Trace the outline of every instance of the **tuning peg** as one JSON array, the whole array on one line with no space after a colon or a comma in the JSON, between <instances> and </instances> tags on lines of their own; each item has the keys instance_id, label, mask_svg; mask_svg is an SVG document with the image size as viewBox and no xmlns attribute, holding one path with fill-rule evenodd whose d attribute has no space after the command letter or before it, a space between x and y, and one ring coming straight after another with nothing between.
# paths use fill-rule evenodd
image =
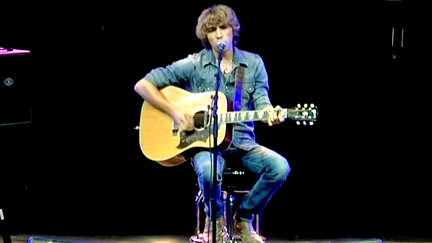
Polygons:
<instances>
[{"instance_id":1,"label":"tuning peg","mask_svg":"<svg viewBox=\"0 0 432 243\"><path fill-rule=\"evenodd\" d=\"M300 108L302 107L301 104L297 104L297 108L301 109Z\"/></svg>"},{"instance_id":2,"label":"tuning peg","mask_svg":"<svg viewBox=\"0 0 432 243\"><path fill-rule=\"evenodd\" d=\"M310 126L314 125L314 122L312 121L310 122L309 123Z\"/></svg>"},{"instance_id":3,"label":"tuning peg","mask_svg":"<svg viewBox=\"0 0 432 243\"><path fill-rule=\"evenodd\" d=\"M315 108L315 106L312 102L310 105L311 108Z\"/></svg>"},{"instance_id":4,"label":"tuning peg","mask_svg":"<svg viewBox=\"0 0 432 243\"><path fill-rule=\"evenodd\" d=\"M307 121L303 121L303 125L307 125Z\"/></svg>"},{"instance_id":5,"label":"tuning peg","mask_svg":"<svg viewBox=\"0 0 432 243\"><path fill-rule=\"evenodd\" d=\"M304 106L304 108L307 108L308 106L309 105L305 103Z\"/></svg>"},{"instance_id":6,"label":"tuning peg","mask_svg":"<svg viewBox=\"0 0 432 243\"><path fill-rule=\"evenodd\" d=\"M300 121L296 121L297 126L298 125L301 125Z\"/></svg>"}]
</instances>

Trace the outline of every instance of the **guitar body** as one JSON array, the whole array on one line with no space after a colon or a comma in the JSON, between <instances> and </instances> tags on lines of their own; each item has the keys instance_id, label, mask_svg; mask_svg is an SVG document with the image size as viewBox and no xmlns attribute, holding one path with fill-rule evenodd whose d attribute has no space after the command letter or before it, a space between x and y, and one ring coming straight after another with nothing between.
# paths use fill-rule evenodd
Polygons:
<instances>
[{"instance_id":1,"label":"guitar body","mask_svg":"<svg viewBox=\"0 0 432 243\"><path fill-rule=\"evenodd\" d=\"M197 124L197 121L203 123L206 112L208 112L208 107L211 103L214 92L192 93L174 86L168 86L160 90L169 101L180 109L186 111L194 118L196 126L193 131L187 133L187 137L180 133L177 126L171 117L153 106L149 102L144 101L141 112L139 140L141 149L144 155L149 159L155 161L164 166L175 166L184 162L189 158L184 157L184 152L193 148L208 148L213 145L214 138L212 134L213 130L205 124ZM218 114L227 112L228 107L227 100L224 94L219 91L218 110ZM217 146L221 145L226 139L226 130L227 124L224 123L219 125L218 133Z\"/></svg>"},{"instance_id":2,"label":"guitar body","mask_svg":"<svg viewBox=\"0 0 432 243\"><path fill-rule=\"evenodd\" d=\"M190 114L194 119L194 130L181 133L171 117L145 101L142 106L139 130L140 130L139 137L140 146L143 153L147 158L164 166L176 166L188 160L187 154L192 154L187 150L194 150L197 148L209 148L214 147L214 143L212 114L208 109L212 102L214 92L192 93L174 86L168 86L160 90L163 96L178 108ZM283 109L276 111L271 110L267 111L258 110L244 111L228 111L229 106L226 97L223 93L219 92L218 107L218 124L217 142L216 146L222 149L226 149L231 143L233 124L248 121L266 121L276 112L283 118L289 118L296 121L299 126L301 120L305 126L308 121L311 126L316 120L318 115L318 111L316 106L312 104L309 107L306 103L302 109L300 105L290 109Z\"/></svg>"}]
</instances>

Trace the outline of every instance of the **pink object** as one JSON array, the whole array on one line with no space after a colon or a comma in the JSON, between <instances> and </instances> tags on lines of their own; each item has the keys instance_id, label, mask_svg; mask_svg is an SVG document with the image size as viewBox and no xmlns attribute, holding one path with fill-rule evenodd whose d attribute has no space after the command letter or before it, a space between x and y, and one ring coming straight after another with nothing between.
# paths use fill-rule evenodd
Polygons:
<instances>
[{"instance_id":1,"label":"pink object","mask_svg":"<svg viewBox=\"0 0 432 243\"><path fill-rule=\"evenodd\" d=\"M25 55L30 54L30 51L29 50L13 49L12 51L8 51L6 48L0 47L0 56L18 55Z\"/></svg>"}]
</instances>

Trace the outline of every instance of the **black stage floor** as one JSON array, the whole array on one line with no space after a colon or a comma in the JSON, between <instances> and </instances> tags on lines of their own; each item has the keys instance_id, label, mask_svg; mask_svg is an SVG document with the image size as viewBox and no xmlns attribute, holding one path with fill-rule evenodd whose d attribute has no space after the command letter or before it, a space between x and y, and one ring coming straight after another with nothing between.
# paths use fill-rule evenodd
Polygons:
<instances>
[{"instance_id":1,"label":"black stage floor","mask_svg":"<svg viewBox=\"0 0 432 243\"><path fill-rule=\"evenodd\" d=\"M66 236L44 235L12 235L11 239L13 243L92 243L96 242L111 243L117 242L128 243L126 242L135 243L139 242L142 243L188 243L190 236L178 235L157 235L135 236ZM354 238L309 239L297 239L278 237L267 237L267 243L282 243L286 242L305 243L394 243L427 242L432 242L432 239L417 238L405 239L398 239L397 237L393 239L382 239L372 238L368 239Z\"/></svg>"}]
</instances>

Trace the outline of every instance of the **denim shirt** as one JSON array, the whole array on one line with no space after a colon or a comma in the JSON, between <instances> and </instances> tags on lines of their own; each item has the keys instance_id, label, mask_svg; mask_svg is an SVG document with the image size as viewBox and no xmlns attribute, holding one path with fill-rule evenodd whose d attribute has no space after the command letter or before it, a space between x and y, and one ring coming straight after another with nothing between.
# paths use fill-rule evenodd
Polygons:
<instances>
[{"instance_id":1,"label":"denim shirt","mask_svg":"<svg viewBox=\"0 0 432 243\"><path fill-rule=\"evenodd\" d=\"M204 49L197 53L192 54L165 67L159 67L150 71L144 78L149 81L159 89L169 85L172 85L183 88L188 91L193 93L214 91L216 88L216 80L215 75L218 70L217 61L210 49ZM268 94L269 87L267 73L263 61L259 55L249 52L241 51L236 47L234 47L233 66L233 70L228 78L221 74L220 81L221 81L219 91L223 92L231 104L235 91L235 74L236 70L240 65L245 67L243 90L241 106L241 110L259 110L271 104ZM244 150L249 150L259 145L255 142L254 123L250 121L237 123L234 127L232 138L233 145Z\"/></svg>"}]
</instances>

